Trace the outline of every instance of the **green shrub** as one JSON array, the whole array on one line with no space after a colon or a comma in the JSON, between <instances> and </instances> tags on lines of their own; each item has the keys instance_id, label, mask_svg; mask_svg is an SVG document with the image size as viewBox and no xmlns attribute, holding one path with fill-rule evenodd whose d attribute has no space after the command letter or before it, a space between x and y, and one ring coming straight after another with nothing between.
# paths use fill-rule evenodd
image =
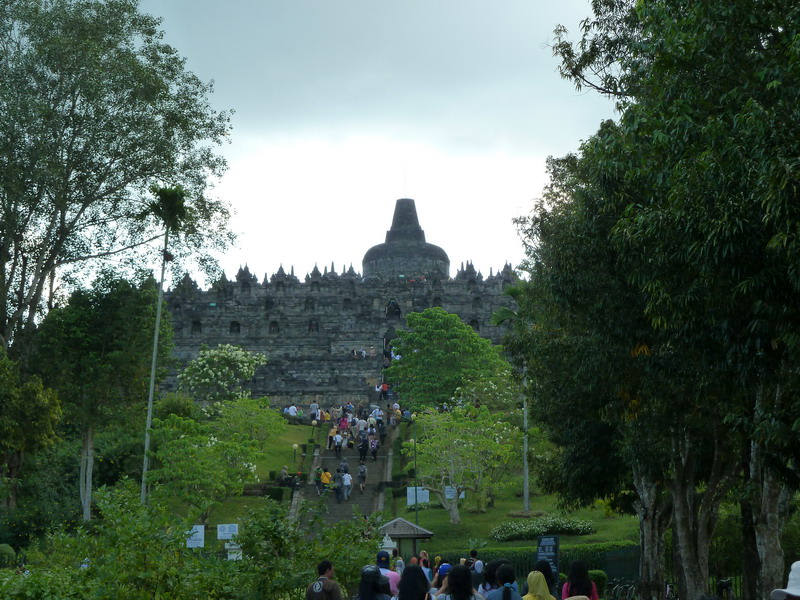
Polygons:
<instances>
[{"instance_id":1,"label":"green shrub","mask_svg":"<svg viewBox=\"0 0 800 600\"><path fill-rule=\"evenodd\" d=\"M61 568L39 569L35 568L24 574L9 570L0 572L0 596L5 600L23 599L28 600L46 600L58 598L60 600L79 600L93 596L96 589L96 583L83 576L79 570Z\"/></svg>"},{"instance_id":2,"label":"green shrub","mask_svg":"<svg viewBox=\"0 0 800 600\"><path fill-rule=\"evenodd\" d=\"M502 541L534 539L542 535L555 535L559 534L576 535L587 535L595 532L592 522L558 516L560 517L545 517L525 520L505 521L490 531L489 537L496 541Z\"/></svg>"},{"instance_id":3,"label":"green shrub","mask_svg":"<svg viewBox=\"0 0 800 600\"><path fill-rule=\"evenodd\" d=\"M8 544L2 543L4 544L0 544L0 568L4 568L13 567L15 564L16 555L12 547Z\"/></svg>"},{"instance_id":4,"label":"green shrub","mask_svg":"<svg viewBox=\"0 0 800 600\"><path fill-rule=\"evenodd\" d=\"M607 573L598 567L606 567L606 555L611 552L615 552L625 548L636 548L638 544L632 541L621 541L590 544L573 545L560 548L559 565L561 571L565 571L573 561L578 560L584 561L590 569L590 576L595 582L601 595L600 588L605 589L607 582ZM485 562L499 558L507 559L512 565L519 580L524 581L536 562L536 545L508 548L493 546L487 546L480 549L479 556ZM431 554L441 555L443 559L454 564L458 564L460 558L466 557L465 549L453 550L444 550L436 549ZM567 578L562 572L561 577Z\"/></svg>"},{"instance_id":5,"label":"green shrub","mask_svg":"<svg viewBox=\"0 0 800 600\"><path fill-rule=\"evenodd\" d=\"M598 591L598 595L602 597L604 596L606 586L608 577L605 571L597 569L589 570L588 574L590 579L595 582Z\"/></svg>"},{"instance_id":6,"label":"green shrub","mask_svg":"<svg viewBox=\"0 0 800 600\"><path fill-rule=\"evenodd\" d=\"M264 496L272 499L279 503L282 503L288 499L290 492L290 488L284 487L269 487L265 489Z\"/></svg>"}]
</instances>

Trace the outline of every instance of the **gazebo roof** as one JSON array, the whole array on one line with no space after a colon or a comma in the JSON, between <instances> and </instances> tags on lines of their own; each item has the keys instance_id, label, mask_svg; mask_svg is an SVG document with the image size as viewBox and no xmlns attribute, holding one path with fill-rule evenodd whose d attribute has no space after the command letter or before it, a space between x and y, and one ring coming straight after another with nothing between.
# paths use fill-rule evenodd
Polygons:
<instances>
[{"instance_id":1,"label":"gazebo roof","mask_svg":"<svg viewBox=\"0 0 800 600\"><path fill-rule=\"evenodd\" d=\"M382 526L378 529L384 535L388 534L391 538L398 539L404 538L415 539L425 539L433 537L433 532L414 524L405 519L397 517Z\"/></svg>"}]
</instances>

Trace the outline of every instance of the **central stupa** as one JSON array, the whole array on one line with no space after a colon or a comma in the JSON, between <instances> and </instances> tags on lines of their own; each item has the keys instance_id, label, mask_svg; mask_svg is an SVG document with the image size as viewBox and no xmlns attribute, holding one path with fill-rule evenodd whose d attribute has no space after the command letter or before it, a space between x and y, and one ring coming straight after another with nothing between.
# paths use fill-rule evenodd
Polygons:
<instances>
[{"instance_id":1,"label":"central stupa","mask_svg":"<svg viewBox=\"0 0 800 600\"><path fill-rule=\"evenodd\" d=\"M419 224L414 199L397 199L391 227L387 232L385 243L374 246L367 251L362 262L364 278L401 279L417 279L440 278L447 279L449 275L449 259L443 248L426 242L424 232Z\"/></svg>"}]
</instances>

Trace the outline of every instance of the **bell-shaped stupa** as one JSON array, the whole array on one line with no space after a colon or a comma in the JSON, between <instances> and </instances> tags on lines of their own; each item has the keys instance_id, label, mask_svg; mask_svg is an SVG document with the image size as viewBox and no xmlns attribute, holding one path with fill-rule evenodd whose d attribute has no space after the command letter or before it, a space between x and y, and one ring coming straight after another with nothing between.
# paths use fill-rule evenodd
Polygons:
<instances>
[{"instance_id":1,"label":"bell-shaped stupa","mask_svg":"<svg viewBox=\"0 0 800 600\"><path fill-rule=\"evenodd\" d=\"M387 231L385 243L374 246L367 251L362 262L364 278L378 277L384 279L404 279L449 278L449 259L443 248L426 242L424 232L419 224L414 199L397 199L391 229Z\"/></svg>"}]
</instances>

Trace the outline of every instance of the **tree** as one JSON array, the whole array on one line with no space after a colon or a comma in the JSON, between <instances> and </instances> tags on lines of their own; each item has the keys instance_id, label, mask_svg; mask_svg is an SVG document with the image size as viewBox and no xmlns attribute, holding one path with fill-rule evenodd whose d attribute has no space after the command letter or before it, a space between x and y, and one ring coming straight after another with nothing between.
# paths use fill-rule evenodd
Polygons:
<instances>
[{"instance_id":1,"label":"tree","mask_svg":"<svg viewBox=\"0 0 800 600\"><path fill-rule=\"evenodd\" d=\"M590 158L594 150L591 139L582 149L582 154L547 161L551 181L532 217L518 220L529 256L525 268L531 276L511 290L519 307L507 345L515 363L526 365L530 382L528 388L533 419L542 425L558 448L555 478L557 491L567 505L584 505L602 497L637 510L642 550L640 568L644 596L655 597L663 586L664 533L670 522L669 502L665 502L669 449L666 445L676 424L671 417L682 414L674 404L680 393L664 393L675 386L665 387L663 362L668 353L658 351L661 341L643 313L643 295L627 281L627 273L619 267L619 257L607 239L616 214L613 210L598 211L598 203L605 198L604 187L593 177ZM636 489L636 503L621 502L630 488ZM642 438L649 440L643 449Z\"/></svg>"},{"instance_id":2,"label":"tree","mask_svg":"<svg viewBox=\"0 0 800 600\"><path fill-rule=\"evenodd\" d=\"M334 524L323 523L324 513L317 504L304 503L299 506L297 518L289 518L286 506L265 498L263 504L250 511L244 521L236 541L242 547L244 568L243 587L256 596L296 597L317 575L315 568L321 557L332 557L336 571L336 580L341 584L343 597L351 597L360 579L360 572L364 565L372 563L379 545L378 532L378 515L342 521Z\"/></svg>"},{"instance_id":3,"label":"tree","mask_svg":"<svg viewBox=\"0 0 800 600\"><path fill-rule=\"evenodd\" d=\"M241 435L216 436L207 422L200 422L170 414L165 420L155 420L153 434L155 444L154 457L157 466L150 471L151 496L158 501L166 502L171 498L180 498L191 506L204 524L213 507L229 496L241 494L244 484L258 481L255 469L256 451L253 442Z\"/></svg>"},{"instance_id":4,"label":"tree","mask_svg":"<svg viewBox=\"0 0 800 600\"><path fill-rule=\"evenodd\" d=\"M719 416L746 445L742 449L747 482L741 502L745 528L750 530L759 568L745 568L745 597L761 597L784 581L780 531L789 513L789 491L798 487L796 436L786 435L786 411L799 410L794 395L785 392L796 387L799 305L797 188L800 181L796 147L800 66L796 46L800 15L794 3L779 0L763 6L747 2L624 2L611 0L595 4L595 18L585 21L582 40L575 46L562 40L555 46L565 74L582 86L591 80L593 73L601 73L602 91L620 94L622 114L618 128L606 132L594 160L597 170L618 182L615 201L626 204L609 238L619 249L631 279L647 296L646 311L655 326L668 331L676 347L691 348L689 341L704 338L705 364L720 382L723 375L737 384L732 392L715 398ZM704 560L685 556L681 594L696 595L707 587ZM682 534L680 528L697 520L688 513L677 521L676 541L686 552L707 552L696 536Z\"/></svg>"},{"instance_id":5,"label":"tree","mask_svg":"<svg viewBox=\"0 0 800 600\"><path fill-rule=\"evenodd\" d=\"M91 290L79 290L73 293L67 306L51 310L40 326L36 336L35 363L45 380L58 391L64 405L66 421L80 432L83 441L81 455L80 493L84 519L90 519L95 442L94 438L97 430L113 421L123 421L144 405L147 394L147 376L150 364L150 349L157 293L154 280L141 274L133 283L107 272L99 276ZM171 326L169 322L162 322L159 350L162 365L166 363L171 341Z\"/></svg>"},{"instance_id":6,"label":"tree","mask_svg":"<svg viewBox=\"0 0 800 600\"><path fill-rule=\"evenodd\" d=\"M21 379L16 365L0 348L0 453L0 489L4 489L2 496L2 504L8 511L16 508L17 489L25 457L28 453L48 446L55 442L57 438L55 428L61 417L61 407L57 396L53 390L44 388L40 379L35 377L26 382Z\"/></svg>"},{"instance_id":7,"label":"tree","mask_svg":"<svg viewBox=\"0 0 800 600\"><path fill-rule=\"evenodd\" d=\"M147 485L147 475L149 466L150 432L152 421L155 390L161 315L166 263L172 260L172 256L169 252L169 234L179 232L188 217L185 191L181 186L168 187L154 187L150 189L156 197L155 201L150 204L149 211L164 224L164 243L161 260L161 271L158 286L158 293L151 361L145 430L144 448L140 496L142 503L146 503Z\"/></svg>"},{"instance_id":8,"label":"tree","mask_svg":"<svg viewBox=\"0 0 800 600\"><path fill-rule=\"evenodd\" d=\"M248 397L250 393L242 387L244 382L252 378L258 366L266 363L266 358L263 354L250 352L240 347L228 344L221 344L216 348L210 349L204 346L197 357L190 362L178 376L180 386L198 401L208 404Z\"/></svg>"},{"instance_id":9,"label":"tree","mask_svg":"<svg viewBox=\"0 0 800 600\"><path fill-rule=\"evenodd\" d=\"M220 414L210 422L209 426L220 437L230 437L239 435L251 441L260 452L264 452L269 446L269 442L286 429L287 422L277 410L269 407L267 400L244 397L223 404L220 409Z\"/></svg>"},{"instance_id":10,"label":"tree","mask_svg":"<svg viewBox=\"0 0 800 600\"><path fill-rule=\"evenodd\" d=\"M448 510L451 524L460 524L459 504L461 493L468 492L474 494L479 508L483 508L481 500L493 486L500 485L509 466L518 456L515 429L491 412L484 406L455 406L444 412L428 411L415 415L414 429L416 438L404 444L403 454L414 457L417 481L436 495L444 508Z\"/></svg>"},{"instance_id":11,"label":"tree","mask_svg":"<svg viewBox=\"0 0 800 600\"><path fill-rule=\"evenodd\" d=\"M397 339L393 341L393 350L402 358L394 361L385 373L406 400L431 405L441 405L449 401L457 388L466 386L471 383L506 376L509 366L501 357L498 349L488 340L481 337L455 314L448 313L441 308L435 306L420 313L409 313L406 320L408 329L397 331Z\"/></svg>"},{"instance_id":12,"label":"tree","mask_svg":"<svg viewBox=\"0 0 800 600\"><path fill-rule=\"evenodd\" d=\"M21 0L0 6L0 165L0 342L6 348L78 278L105 258L132 259L144 252L159 252L147 243L163 234L162 216L153 211L148 198L150 186L179 183L187 190L186 216L172 252L179 258L197 252L201 266L211 267L206 250L229 243L227 206L205 195L208 178L220 175L226 164L212 149L229 134L229 114L212 109L207 98L213 89L185 69L185 60L163 42L158 19L138 13L136 0Z\"/></svg>"}]
</instances>

